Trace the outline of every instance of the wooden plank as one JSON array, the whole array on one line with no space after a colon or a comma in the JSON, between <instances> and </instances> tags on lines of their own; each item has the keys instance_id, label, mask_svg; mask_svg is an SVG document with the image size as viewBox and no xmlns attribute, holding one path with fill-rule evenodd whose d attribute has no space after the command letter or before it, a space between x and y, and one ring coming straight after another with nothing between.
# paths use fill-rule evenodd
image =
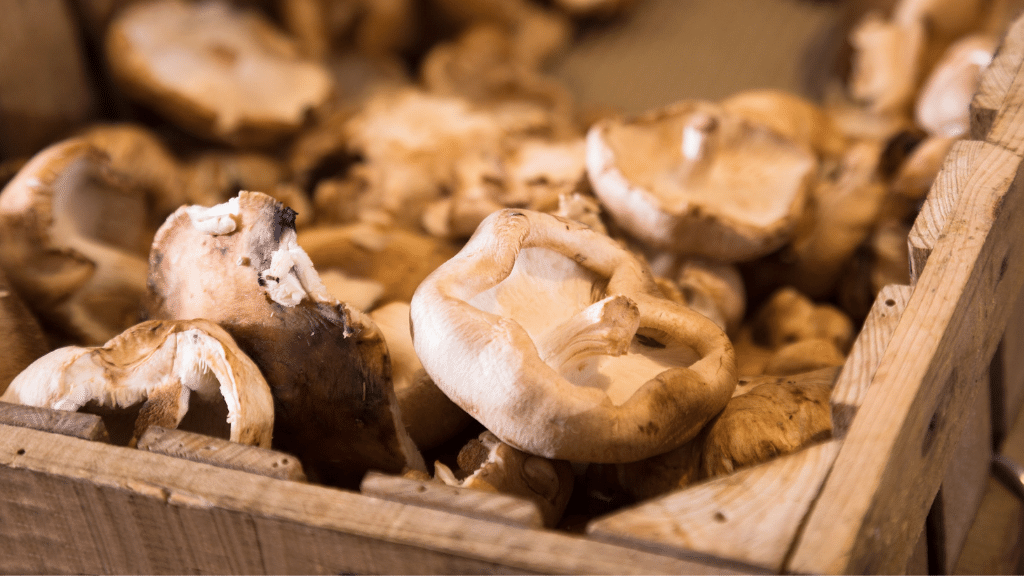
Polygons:
<instances>
[{"instance_id":1,"label":"wooden plank","mask_svg":"<svg viewBox=\"0 0 1024 576\"><path fill-rule=\"evenodd\" d=\"M910 575L930 574L928 557L929 553L929 546L927 530L922 529L920 536L918 538L912 554L903 573Z\"/></svg>"},{"instance_id":2,"label":"wooden plank","mask_svg":"<svg viewBox=\"0 0 1024 576\"><path fill-rule=\"evenodd\" d=\"M694 557L705 555L728 560L746 568L777 572L782 570L784 561L810 505L825 479L838 451L839 441L832 441L768 463L686 489L594 521L587 528L592 538L666 552L673 549L677 555ZM873 376L912 292L909 286L886 286L878 295L835 383L832 396L834 436L842 438L862 401Z\"/></svg>"},{"instance_id":3,"label":"wooden plank","mask_svg":"<svg viewBox=\"0 0 1024 576\"><path fill-rule=\"evenodd\" d=\"M1024 508L1019 497L993 478L987 478L986 490L977 517L968 534L963 551L952 574L1019 574L1019 567L1021 563L1022 525L1024 525Z\"/></svg>"},{"instance_id":4,"label":"wooden plank","mask_svg":"<svg viewBox=\"0 0 1024 576\"><path fill-rule=\"evenodd\" d=\"M92 414L65 411L53 410L4 402L0 402L0 424L11 426L27 427L37 430L70 436L86 440L106 442L109 438L106 428L100 417Z\"/></svg>"},{"instance_id":5,"label":"wooden plank","mask_svg":"<svg viewBox=\"0 0 1024 576\"><path fill-rule=\"evenodd\" d=\"M1011 94L1015 94L1013 101L1021 103L1019 88L1016 84L1021 81L1021 67L1024 62L1024 18L1017 18L1009 27L991 63L983 75L970 105L971 121L970 139L987 141L999 112L1011 99ZM999 140L988 140L995 143Z\"/></svg>"},{"instance_id":6,"label":"wooden plank","mask_svg":"<svg viewBox=\"0 0 1024 576\"><path fill-rule=\"evenodd\" d=\"M971 167L977 162L977 157L985 148L985 143L974 141L959 141L954 144L944 160L941 168L915 220L908 237L908 241L911 270L911 284L916 284L921 274L927 260L939 238L944 234L949 215L955 208L966 180L971 174Z\"/></svg>"},{"instance_id":7,"label":"wooden plank","mask_svg":"<svg viewBox=\"0 0 1024 576\"><path fill-rule=\"evenodd\" d=\"M934 538L929 544L934 548L935 569L938 573L949 574L954 571L988 485L990 463L993 453L991 418L991 405L987 373L983 373L977 385L980 389L968 416L964 431L953 453L951 462L944 475L941 486L933 504Z\"/></svg>"},{"instance_id":8,"label":"wooden plank","mask_svg":"<svg viewBox=\"0 0 1024 576\"><path fill-rule=\"evenodd\" d=\"M730 573L724 568L612 545L553 531L526 529L384 500L318 485L286 481L101 443L0 425L0 550L0 572L5 573L483 573L674 573L683 574Z\"/></svg>"},{"instance_id":9,"label":"wooden plank","mask_svg":"<svg viewBox=\"0 0 1024 576\"><path fill-rule=\"evenodd\" d=\"M1010 317L993 366L993 420L996 445L1000 444L1018 418L1024 405L1024 294L1018 295L1010 313Z\"/></svg>"},{"instance_id":10,"label":"wooden plank","mask_svg":"<svg viewBox=\"0 0 1024 576\"><path fill-rule=\"evenodd\" d=\"M543 517L538 506L527 499L510 495L448 485L439 482L415 480L371 471L364 477L359 490L364 494L387 500L442 510L471 517L529 528L544 528Z\"/></svg>"},{"instance_id":11,"label":"wooden plank","mask_svg":"<svg viewBox=\"0 0 1024 576\"><path fill-rule=\"evenodd\" d=\"M138 449L217 466L286 480L305 481L306 477L300 462L296 457L277 451L242 444L210 436L174 429L169 429L157 426L150 426L137 443Z\"/></svg>"},{"instance_id":12,"label":"wooden plank","mask_svg":"<svg viewBox=\"0 0 1024 576\"><path fill-rule=\"evenodd\" d=\"M914 545L918 526L922 525L964 425L964 414L976 396L978 375L986 371L1007 320L1010 304L1024 283L1024 245L1017 225L1023 212L1019 176L1020 157L995 145L986 145L975 156L977 160L960 194L960 202L950 215L945 234L939 238L915 288L914 294L895 332L857 418L853 422L829 478L811 512L787 569L798 572L859 573L894 572L904 568Z\"/></svg>"}]
</instances>

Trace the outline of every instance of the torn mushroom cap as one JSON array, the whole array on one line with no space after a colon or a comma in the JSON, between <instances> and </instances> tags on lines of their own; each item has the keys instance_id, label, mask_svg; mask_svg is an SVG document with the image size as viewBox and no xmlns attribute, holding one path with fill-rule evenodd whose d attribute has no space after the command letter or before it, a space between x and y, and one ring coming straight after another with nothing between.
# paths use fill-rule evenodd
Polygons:
<instances>
[{"instance_id":1,"label":"torn mushroom cap","mask_svg":"<svg viewBox=\"0 0 1024 576\"><path fill-rule=\"evenodd\" d=\"M158 0L130 5L111 23L106 36L106 56L114 78L125 91L182 127L200 136L239 146L260 146L270 144L295 131L301 126L308 111L324 103L332 92L331 80L325 69L318 64L301 58L293 41L255 11L236 9L226 2L215 0L193 3L176 0Z\"/></svg>"},{"instance_id":2,"label":"torn mushroom cap","mask_svg":"<svg viewBox=\"0 0 1024 576\"><path fill-rule=\"evenodd\" d=\"M269 387L257 367L237 346L228 333L212 322L200 319L188 321L149 321L135 325L100 347L85 348L72 346L58 349L37 360L19 375L0 399L4 401L59 410L75 411L90 403L102 408L123 409L142 403L131 444L135 443L149 425L176 428L188 410L192 393L203 399L222 397L227 407L230 440L270 448L274 421L273 399Z\"/></svg>"},{"instance_id":3,"label":"torn mushroom cap","mask_svg":"<svg viewBox=\"0 0 1024 576\"><path fill-rule=\"evenodd\" d=\"M457 474L441 462L435 462L435 477L448 485L457 486L524 497L536 503L541 511L545 526L554 527L560 519L572 494L574 480L572 466L569 462L549 459L525 453L506 444L490 432L486 431L465 445L460 451L457 458L459 469Z\"/></svg>"},{"instance_id":4,"label":"torn mushroom cap","mask_svg":"<svg viewBox=\"0 0 1024 576\"><path fill-rule=\"evenodd\" d=\"M978 87L982 74L990 63L999 41L998 37L987 35L972 35L960 39L949 47L919 90L915 107L915 118L919 125L933 136L956 138L967 134L970 126L970 103Z\"/></svg>"},{"instance_id":5,"label":"torn mushroom cap","mask_svg":"<svg viewBox=\"0 0 1024 576\"><path fill-rule=\"evenodd\" d=\"M293 212L265 194L243 191L238 197L216 207L181 207L158 231L150 257L148 307L151 318L207 318L222 325L262 370L274 395L276 408L275 447L299 456L310 476L335 485L355 485L368 468L396 474L405 468L426 469L421 456L403 427L392 383L387 348L380 331L367 316L331 296L296 239Z\"/></svg>"},{"instance_id":6,"label":"torn mushroom cap","mask_svg":"<svg viewBox=\"0 0 1024 576\"><path fill-rule=\"evenodd\" d=\"M75 138L54 144L35 155L0 193L0 263L12 285L44 323L77 342L93 345L101 344L136 322L146 287L146 253L153 234L145 225L148 219L146 197L123 175L114 172L103 154L83 139Z\"/></svg>"},{"instance_id":7,"label":"torn mushroom cap","mask_svg":"<svg viewBox=\"0 0 1024 576\"><path fill-rule=\"evenodd\" d=\"M426 374L414 350L410 325L410 305L405 302L391 302L369 313L370 317L382 332L388 347L392 368L392 379L404 425L413 440L421 450L437 447L451 438L471 422L472 418L450 400Z\"/></svg>"},{"instance_id":8,"label":"torn mushroom cap","mask_svg":"<svg viewBox=\"0 0 1024 576\"><path fill-rule=\"evenodd\" d=\"M489 216L459 254L432 273L418 288L411 303L415 350L428 374L445 393L503 441L523 451L552 458L584 462L621 462L641 459L674 448L694 435L727 401L736 383L732 347L724 333L707 318L662 297L648 268L610 238L571 221L536 212L506 209Z\"/></svg>"},{"instance_id":9,"label":"torn mushroom cap","mask_svg":"<svg viewBox=\"0 0 1024 576\"><path fill-rule=\"evenodd\" d=\"M596 123L587 134L586 166L593 189L615 221L630 234L656 248L731 262L753 259L777 249L786 242L803 209L806 193L816 166L816 157L802 146L788 140L766 126L755 124L712 103L695 101L678 103L631 121L606 120Z\"/></svg>"}]
</instances>

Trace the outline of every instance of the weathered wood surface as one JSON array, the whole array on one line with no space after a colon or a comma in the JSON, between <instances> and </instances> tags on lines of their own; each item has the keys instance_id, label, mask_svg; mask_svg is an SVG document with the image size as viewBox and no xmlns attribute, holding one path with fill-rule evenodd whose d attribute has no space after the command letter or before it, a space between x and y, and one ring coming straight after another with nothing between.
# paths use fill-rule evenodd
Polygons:
<instances>
[{"instance_id":1,"label":"weathered wood surface","mask_svg":"<svg viewBox=\"0 0 1024 576\"><path fill-rule=\"evenodd\" d=\"M930 544L933 548L934 572L950 575L955 569L988 485L990 465L993 454L990 389L988 373L981 373L979 382L975 384L979 389L976 399L970 409L964 431L953 453L951 462L944 475L941 486L932 507L928 522L932 523L931 530L932 538Z\"/></svg>"},{"instance_id":2,"label":"weathered wood surface","mask_svg":"<svg viewBox=\"0 0 1024 576\"><path fill-rule=\"evenodd\" d=\"M1020 82L1024 81L1019 72L1024 59L1024 19L1017 18L1008 29L991 63L985 72L970 105L971 117L971 125L970 136L971 140L998 142L999 135L994 140L990 136L997 116L1012 95L1021 95Z\"/></svg>"},{"instance_id":3,"label":"weathered wood surface","mask_svg":"<svg viewBox=\"0 0 1024 576\"><path fill-rule=\"evenodd\" d=\"M660 573L693 574L722 573L728 570L550 531L519 528L305 483L286 481L164 456L153 453L19 428L0 425L0 556L0 573L522 573Z\"/></svg>"},{"instance_id":4,"label":"weathered wood surface","mask_svg":"<svg viewBox=\"0 0 1024 576\"><path fill-rule=\"evenodd\" d=\"M1009 308L1024 283L1024 252L1018 228L1024 209L1018 177L1020 157L997 145L983 144L974 153L974 163L962 185L960 198L918 279L915 292L891 340L856 420L852 424L827 481L814 505L786 568L796 572L863 573L902 571L916 542L916 526L922 525L965 424L965 414L977 395L977 375L986 371L1007 320Z\"/></svg>"},{"instance_id":5,"label":"weathered wood surface","mask_svg":"<svg viewBox=\"0 0 1024 576\"><path fill-rule=\"evenodd\" d=\"M238 470L285 480L305 481L306 477L301 464L296 457L280 452L242 444L209 436L151 425L138 441L137 449L231 469Z\"/></svg>"},{"instance_id":6,"label":"weathered wood surface","mask_svg":"<svg viewBox=\"0 0 1024 576\"><path fill-rule=\"evenodd\" d=\"M41 431L70 436L93 441L108 441L108 434L106 428L100 417L96 415L83 413L47 409L4 402L0 402L0 424L11 426L25 427Z\"/></svg>"},{"instance_id":7,"label":"weathered wood surface","mask_svg":"<svg viewBox=\"0 0 1024 576\"><path fill-rule=\"evenodd\" d=\"M448 485L438 482L417 480L370 471L364 478L359 488L363 494L387 500L442 510L471 517L528 528L543 528L543 516L538 506L529 500L515 496Z\"/></svg>"},{"instance_id":8,"label":"weathered wood surface","mask_svg":"<svg viewBox=\"0 0 1024 576\"><path fill-rule=\"evenodd\" d=\"M776 572L783 570L786 555L812 502L829 472L840 444L838 439L727 476L714 479L594 521L588 527L588 534L594 538L685 556L710 556L728 560L748 569ZM864 396L911 293L910 287L887 286L878 295L844 366L836 379L832 396L834 426L837 438L841 438Z\"/></svg>"}]
</instances>

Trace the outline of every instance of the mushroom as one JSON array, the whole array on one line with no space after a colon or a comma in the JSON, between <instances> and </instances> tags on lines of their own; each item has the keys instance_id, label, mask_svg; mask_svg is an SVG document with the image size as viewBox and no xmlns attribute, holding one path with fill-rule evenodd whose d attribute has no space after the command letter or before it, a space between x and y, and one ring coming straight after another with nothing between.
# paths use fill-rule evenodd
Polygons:
<instances>
[{"instance_id":1,"label":"mushroom","mask_svg":"<svg viewBox=\"0 0 1024 576\"><path fill-rule=\"evenodd\" d=\"M882 115L903 115L909 112L920 75L926 34L924 21L916 19L904 21L887 21L879 13L871 12L859 21L848 38L853 48L852 67L848 84L851 96L874 113Z\"/></svg>"},{"instance_id":2,"label":"mushroom","mask_svg":"<svg viewBox=\"0 0 1024 576\"><path fill-rule=\"evenodd\" d=\"M642 459L674 448L691 437L724 406L736 384L732 347L724 333L712 321L662 296L649 269L615 241L576 222L533 211L505 209L488 216L461 251L424 280L412 298L411 313L415 349L427 373L444 393L504 442L520 450L549 458L583 462L622 462Z\"/></svg>"},{"instance_id":3,"label":"mushroom","mask_svg":"<svg viewBox=\"0 0 1024 576\"><path fill-rule=\"evenodd\" d=\"M362 0L343 2L332 0L280 0L277 6L287 29L293 34L306 57L325 61L346 37L352 38L352 42L359 51L377 57L390 56L407 46L412 38L414 9L410 0Z\"/></svg>"},{"instance_id":4,"label":"mushroom","mask_svg":"<svg viewBox=\"0 0 1024 576\"><path fill-rule=\"evenodd\" d=\"M744 117L755 123L768 126L791 141L801 143L821 157L834 157L840 155L847 147L847 137L823 108L791 92L775 89L753 89L734 94L719 102L725 111Z\"/></svg>"},{"instance_id":5,"label":"mushroom","mask_svg":"<svg viewBox=\"0 0 1024 576\"><path fill-rule=\"evenodd\" d=\"M359 223L343 226L318 226L306 229L299 233L297 239L328 286L330 292L343 301L342 293L350 295L355 306L364 310L393 301L408 302L421 281L440 265L456 254L457 248L451 244L433 237L397 228L369 223ZM356 305L354 300L362 300L363 306Z\"/></svg>"},{"instance_id":6,"label":"mushroom","mask_svg":"<svg viewBox=\"0 0 1024 576\"><path fill-rule=\"evenodd\" d=\"M101 344L137 322L146 288L146 255L153 231L145 225L149 218L147 199L126 175L115 172L104 155L82 139L69 139L52 145L35 155L0 192L0 264L14 288L45 325L75 342L90 345Z\"/></svg>"},{"instance_id":7,"label":"mushroom","mask_svg":"<svg viewBox=\"0 0 1024 576\"><path fill-rule=\"evenodd\" d=\"M270 448L274 423L273 399L267 383L254 363L240 350L226 331L210 321L199 319L187 321L148 321L133 326L100 347L63 347L47 354L34 362L14 379L0 400L8 402L74 412L88 406L102 410L124 410L142 403L129 445L133 446L150 425L176 428L197 400L212 404L222 398L226 408L226 422L230 427L229 440Z\"/></svg>"},{"instance_id":8,"label":"mushroom","mask_svg":"<svg viewBox=\"0 0 1024 576\"><path fill-rule=\"evenodd\" d=\"M208 318L224 327L264 373L275 399L275 448L298 455L310 477L326 483L352 487L368 469L397 473L405 468L426 469L423 460L402 424L392 382L387 348L380 330L361 312L331 296L296 239L294 212L265 194L244 191L230 201L210 208L193 206L179 208L158 231L151 254L147 307L151 318Z\"/></svg>"},{"instance_id":9,"label":"mushroom","mask_svg":"<svg viewBox=\"0 0 1024 576\"><path fill-rule=\"evenodd\" d=\"M193 3L180 0L156 0L127 6L110 25L105 41L105 52L113 78L126 93L155 110L179 126L199 136L238 146L267 146L293 133L303 124L307 112L324 103L331 94L332 84L328 72L319 64L301 58L294 42L256 11L237 8L222 0L207 0Z\"/></svg>"},{"instance_id":10,"label":"mushroom","mask_svg":"<svg viewBox=\"0 0 1024 576\"><path fill-rule=\"evenodd\" d=\"M970 126L970 103L977 89L983 72L990 64L999 41L997 37L985 34L976 34L959 39L947 49L919 90L914 110L916 122L932 136L956 138L966 135Z\"/></svg>"},{"instance_id":11,"label":"mushroom","mask_svg":"<svg viewBox=\"0 0 1024 576\"><path fill-rule=\"evenodd\" d=\"M710 102L684 101L630 121L604 120L592 126L587 136L586 167L592 187L616 223L631 235L657 249L731 262L749 260L775 251L787 241L803 209L807 191L816 166L815 156L801 145L788 140L766 126L755 124Z\"/></svg>"},{"instance_id":12,"label":"mushroom","mask_svg":"<svg viewBox=\"0 0 1024 576\"><path fill-rule=\"evenodd\" d=\"M392 379L403 422L411 438L422 451L437 447L454 436L472 421L468 414L451 401L426 374L414 350L410 325L410 304L396 301L379 307L368 314L382 332L388 347L392 368Z\"/></svg>"},{"instance_id":13,"label":"mushroom","mask_svg":"<svg viewBox=\"0 0 1024 576\"><path fill-rule=\"evenodd\" d=\"M38 322L11 287L0 268L0 332L6 335L0 343L0 395L4 392L12 380L23 370L34 361L49 352L50 348Z\"/></svg>"},{"instance_id":14,"label":"mushroom","mask_svg":"<svg viewBox=\"0 0 1024 576\"><path fill-rule=\"evenodd\" d=\"M459 469L457 473L441 462L435 462L435 477L445 484L524 497L536 503L541 512L546 527L556 526L564 511L572 493L574 480L572 467L569 462L549 459L525 453L512 447L498 439L494 434L484 431L478 438L470 440L459 452L457 459Z\"/></svg>"},{"instance_id":15,"label":"mushroom","mask_svg":"<svg viewBox=\"0 0 1024 576\"><path fill-rule=\"evenodd\" d=\"M830 404L831 380L823 381L822 370L764 382L741 395L732 398L724 410L709 423L696 438L673 451L638 462L618 465L618 479L622 487L636 499L646 499L711 478L729 474L737 470L776 458L830 438L832 434L831 408Z\"/></svg>"}]
</instances>

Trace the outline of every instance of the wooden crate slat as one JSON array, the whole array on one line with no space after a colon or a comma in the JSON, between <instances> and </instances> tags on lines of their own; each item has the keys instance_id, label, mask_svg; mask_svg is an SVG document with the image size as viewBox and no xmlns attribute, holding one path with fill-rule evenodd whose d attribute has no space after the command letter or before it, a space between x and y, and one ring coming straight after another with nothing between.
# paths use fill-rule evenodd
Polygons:
<instances>
[{"instance_id":1,"label":"wooden crate slat","mask_svg":"<svg viewBox=\"0 0 1024 576\"><path fill-rule=\"evenodd\" d=\"M970 139L983 141L987 140L1001 108L1003 108L1011 94L1021 94L1014 91L1013 85L1019 81L1019 72L1024 61L1024 19L1018 18L1009 27L991 63L983 75L970 105L971 121Z\"/></svg>"},{"instance_id":2,"label":"wooden crate slat","mask_svg":"<svg viewBox=\"0 0 1024 576\"><path fill-rule=\"evenodd\" d=\"M280 480L132 449L54 435L23 428L0 426L0 485L21 487L17 492L0 491L0 512L6 517L15 508L58 512L54 501L60 498L87 501L88 524L98 524L99 533L111 535L101 543L113 547L98 560L79 565L82 554L49 563L34 556L38 564L18 565L27 556L0 559L0 572L125 572L144 573L205 571L214 553L204 547L223 547L234 541L251 541L253 526L262 556L260 566L232 565L230 570L258 573L307 572L409 573L522 572L557 573L730 573L727 569L613 545L552 531L519 528L425 508L411 506L311 484ZM45 535L47 549L87 550L100 545L86 527L50 518L40 526L0 523L0 540L25 540L24 531ZM210 514L218 515L217 532L210 534ZM230 556L224 556L217 566L231 565Z\"/></svg>"},{"instance_id":3,"label":"wooden crate slat","mask_svg":"<svg viewBox=\"0 0 1024 576\"><path fill-rule=\"evenodd\" d=\"M106 428L99 416L91 414L47 409L4 402L0 402L0 424L32 428L36 430L71 436L87 440L100 441L105 441L109 440Z\"/></svg>"},{"instance_id":4,"label":"wooden crate slat","mask_svg":"<svg viewBox=\"0 0 1024 576\"><path fill-rule=\"evenodd\" d=\"M307 480L301 465L296 457L277 451L242 444L218 438L175 429L152 426L140 438L137 445L138 449L179 458L286 480L303 481Z\"/></svg>"},{"instance_id":5,"label":"wooden crate slat","mask_svg":"<svg viewBox=\"0 0 1024 576\"><path fill-rule=\"evenodd\" d=\"M823 490L810 515L787 569L799 572L892 572L904 569L916 537L907 527L922 525L964 425L964 414L976 395L975 376L986 369L1006 323L1010 305L1024 283L1024 251L1017 226L1023 210L1018 173L1020 159L1015 153L987 143L975 155L975 164L961 192L961 198L918 281L915 292L895 332L859 414L852 425Z\"/></svg>"}]
</instances>

